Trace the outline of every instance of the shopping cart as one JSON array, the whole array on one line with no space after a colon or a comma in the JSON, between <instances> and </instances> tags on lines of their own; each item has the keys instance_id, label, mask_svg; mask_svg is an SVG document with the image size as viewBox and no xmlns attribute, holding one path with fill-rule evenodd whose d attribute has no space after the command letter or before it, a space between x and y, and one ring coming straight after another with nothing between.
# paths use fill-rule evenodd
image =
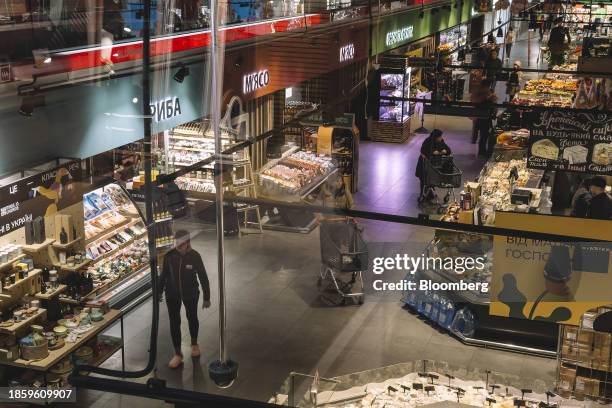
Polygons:
<instances>
[{"instance_id":1,"label":"shopping cart","mask_svg":"<svg viewBox=\"0 0 612 408\"><path fill-rule=\"evenodd\" d=\"M437 210L440 214L446 211L451 198L455 201L454 188L461 187L462 175L462 171L454 164L453 156L448 155L446 156L435 156L429 159L425 158L423 162L424 190L422 191L420 200L425 200L432 192L436 200L433 203L438 206ZM446 189L446 193L443 199L443 204L440 203L436 194L434 188Z\"/></svg>"},{"instance_id":2,"label":"shopping cart","mask_svg":"<svg viewBox=\"0 0 612 408\"><path fill-rule=\"evenodd\" d=\"M357 223L348 217L334 220L325 220L320 223L320 235L321 257L322 263L317 284L321 289L321 298L335 305L345 305L347 299L351 298L362 304L364 299L362 271L366 270L368 266L368 252L366 243L362 239Z\"/></svg>"}]
</instances>

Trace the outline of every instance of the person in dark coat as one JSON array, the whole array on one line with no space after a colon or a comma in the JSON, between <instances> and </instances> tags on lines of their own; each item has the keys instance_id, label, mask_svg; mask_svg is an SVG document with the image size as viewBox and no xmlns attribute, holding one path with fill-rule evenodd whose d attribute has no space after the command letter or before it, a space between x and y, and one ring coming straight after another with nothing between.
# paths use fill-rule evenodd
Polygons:
<instances>
[{"instance_id":1,"label":"person in dark coat","mask_svg":"<svg viewBox=\"0 0 612 408\"><path fill-rule=\"evenodd\" d=\"M201 256L198 252L191 248L189 235L188 231L180 230L175 233L175 248L168 252L164 258L162 271L159 280L159 288L160 298L165 289L170 326L171 336L175 354L169 364L169 368L177 368L183 363L183 357L181 349L181 306L185 306L191 340L191 357L196 358L201 356L197 340L199 327L197 312L197 306L200 293L198 286L199 281L204 297L202 307L206 308L210 307L210 291L209 282Z\"/></svg>"},{"instance_id":2,"label":"person in dark coat","mask_svg":"<svg viewBox=\"0 0 612 408\"><path fill-rule=\"evenodd\" d=\"M420 181L420 189L419 202L424 198L425 188L424 160L431 160L432 158L451 154L451 149L445 142L443 138L443 132L438 129L434 129L430 134L423 142L421 146L420 155L417 164L415 175Z\"/></svg>"},{"instance_id":3,"label":"person in dark coat","mask_svg":"<svg viewBox=\"0 0 612 408\"><path fill-rule=\"evenodd\" d=\"M587 214L588 218L608 220L612 219L612 199L606 192L606 181L602 176L592 177L589 189L592 195Z\"/></svg>"},{"instance_id":4,"label":"person in dark coat","mask_svg":"<svg viewBox=\"0 0 612 408\"><path fill-rule=\"evenodd\" d=\"M581 182L579 187L576 191L572 199L572 207L571 216L578 217L586 217L589 209L590 201L592 197L590 191L591 179L586 179Z\"/></svg>"}]
</instances>

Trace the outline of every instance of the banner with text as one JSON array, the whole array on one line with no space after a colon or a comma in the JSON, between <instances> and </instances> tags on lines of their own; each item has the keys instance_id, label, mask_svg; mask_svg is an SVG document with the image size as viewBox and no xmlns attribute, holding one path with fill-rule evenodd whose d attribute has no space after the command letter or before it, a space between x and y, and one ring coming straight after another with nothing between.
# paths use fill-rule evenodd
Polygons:
<instances>
[{"instance_id":1,"label":"banner with text","mask_svg":"<svg viewBox=\"0 0 612 408\"><path fill-rule=\"evenodd\" d=\"M612 115L603 112L589 113L575 113L563 111L546 111L541 113L532 126L529 141L528 168L586 173L598 175L612 175Z\"/></svg>"}]
</instances>

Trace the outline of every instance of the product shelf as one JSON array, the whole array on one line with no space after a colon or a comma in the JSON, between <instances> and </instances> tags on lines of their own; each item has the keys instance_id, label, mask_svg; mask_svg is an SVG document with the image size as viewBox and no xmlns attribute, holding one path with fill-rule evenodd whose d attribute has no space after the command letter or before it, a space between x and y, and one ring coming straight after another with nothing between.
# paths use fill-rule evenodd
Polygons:
<instances>
[{"instance_id":1,"label":"product shelf","mask_svg":"<svg viewBox=\"0 0 612 408\"><path fill-rule=\"evenodd\" d=\"M115 233L118 229L131 223L138 220L139 219L133 220L128 219L130 218L125 218L122 222L117 224L113 226L109 229L107 229L97 234L90 238L86 239L86 245L88 245L105 237L107 237Z\"/></svg>"},{"instance_id":2,"label":"product shelf","mask_svg":"<svg viewBox=\"0 0 612 408\"><path fill-rule=\"evenodd\" d=\"M11 267L14 263L24 258L25 258L26 255L25 254L21 254L16 257L2 264L0 264L0 271L2 271L6 269Z\"/></svg>"},{"instance_id":3,"label":"product shelf","mask_svg":"<svg viewBox=\"0 0 612 408\"><path fill-rule=\"evenodd\" d=\"M104 315L103 320L91 323L92 329L83 334L75 343L70 343L66 342L64 346L58 349L49 351L49 355L45 358L40 360L30 360L18 359L14 361L7 361L3 364L24 368L27 368L39 371L47 371L65 357L79 348L91 339L117 321L122 315L122 311L112 309Z\"/></svg>"},{"instance_id":4,"label":"product shelf","mask_svg":"<svg viewBox=\"0 0 612 408\"><path fill-rule=\"evenodd\" d=\"M38 252L46 248L55 242L55 239L48 238L43 242L38 244L22 245L22 249L27 252Z\"/></svg>"},{"instance_id":5,"label":"product shelf","mask_svg":"<svg viewBox=\"0 0 612 408\"><path fill-rule=\"evenodd\" d=\"M40 318L44 318L46 314L46 309L40 308L33 315L24 320L7 327L0 327L0 333L4 333L13 334L21 330L28 327Z\"/></svg>"},{"instance_id":6,"label":"product shelf","mask_svg":"<svg viewBox=\"0 0 612 408\"><path fill-rule=\"evenodd\" d=\"M52 245L54 248L59 249L67 249L71 247L77 243L82 240L83 237L80 236L76 238L75 239L64 244L58 242L54 242Z\"/></svg>"},{"instance_id":7,"label":"product shelf","mask_svg":"<svg viewBox=\"0 0 612 408\"><path fill-rule=\"evenodd\" d=\"M3 290L10 292L14 289L21 286L22 285L26 282L30 281L39 274L41 273L41 269L34 269L30 271L29 271L27 276L20 280L15 282L15 283L4 287Z\"/></svg>"},{"instance_id":8,"label":"product shelf","mask_svg":"<svg viewBox=\"0 0 612 408\"><path fill-rule=\"evenodd\" d=\"M63 284L59 284L57 288L53 291L48 291L44 293L38 292L40 293L35 294L35 298L42 300L49 300L57 296L62 293L66 290L67 286Z\"/></svg>"},{"instance_id":9,"label":"product shelf","mask_svg":"<svg viewBox=\"0 0 612 408\"><path fill-rule=\"evenodd\" d=\"M75 266L70 266L67 264L53 263L54 267L67 271L71 272L75 272L78 271L89 264L92 260L86 257L83 261L78 264L73 265Z\"/></svg>"},{"instance_id":10,"label":"product shelf","mask_svg":"<svg viewBox=\"0 0 612 408\"><path fill-rule=\"evenodd\" d=\"M118 251L122 250L131 245L138 239L142 237L146 234L146 231L140 233L135 235L133 238L118 246L110 251L103 254L99 256L94 259L91 259L91 262L96 263L111 256L112 255L116 254Z\"/></svg>"}]
</instances>

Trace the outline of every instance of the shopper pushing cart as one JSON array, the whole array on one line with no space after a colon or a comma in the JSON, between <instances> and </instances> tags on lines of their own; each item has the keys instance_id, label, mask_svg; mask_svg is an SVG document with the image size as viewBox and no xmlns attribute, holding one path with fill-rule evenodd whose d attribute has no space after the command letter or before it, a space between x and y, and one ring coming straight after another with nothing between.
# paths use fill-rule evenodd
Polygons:
<instances>
[{"instance_id":1,"label":"shopper pushing cart","mask_svg":"<svg viewBox=\"0 0 612 408\"><path fill-rule=\"evenodd\" d=\"M450 148L444 141L440 130L434 129L428 138L424 141L422 146L416 173L420 180L420 189L419 204L426 200L431 201L435 199L438 206L438 212L443 212L452 197L454 199L454 189L461 186L462 173L454 163ZM443 204L438 203L435 188L447 189L443 200Z\"/></svg>"}]
</instances>

